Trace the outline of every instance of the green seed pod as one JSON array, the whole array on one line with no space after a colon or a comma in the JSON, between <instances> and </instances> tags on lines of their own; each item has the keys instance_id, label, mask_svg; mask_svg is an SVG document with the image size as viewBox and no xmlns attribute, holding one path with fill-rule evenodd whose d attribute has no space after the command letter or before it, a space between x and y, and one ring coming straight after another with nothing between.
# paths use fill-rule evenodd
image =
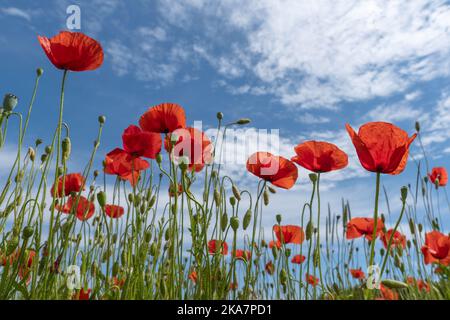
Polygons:
<instances>
[{"instance_id":1,"label":"green seed pod","mask_svg":"<svg viewBox=\"0 0 450 320\"><path fill-rule=\"evenodd\" d=\"M15 95L11 94L6 94L4 97L3 103L3 107L6 112L11 112L16 107L18 103L18 99Z\"/></svg>"},{"instance_id":2,"label":"green seed pod","mask_svg":"<svg viewBox=\"0 0 450 320\"><path fill-rule=\"evenodd\" d=\"M233 184L232 187L232 191L235 198L239 201L241 200L241 194L237 186Z\"/></svg>"},{"instance_id":3,"label":"green seed pod","mask_svg":"<svg viewBox=\"0 0 450 320\"><path fill-rule=\"evenodd\" d=\"M238 217L232 217L230 220L230 225L234 232L236 232L239 227L239 221Z\"/></svg>"},{"instance_id":4,"label":"green seed pod","mask_svg":"<svg viewBox=\"0 0 450 320\"><path fill-rule=\"evenodd\" d=\"M236 198L232 196L229 198L230 205L234 207L236 203Z\"/></svg>"},{"instance_id":5,"label":"green seed pod","mask_svg":"<svg viewBox=\"0 0 450 320\"><path fill-rule=\"evenodd\" d=\"M30 226L26 226L23 230L22 235L24 239L30 239L28 238L32 237L33 233L34 233L34 229Z\"/></svg>"},{"instance_id":6,"label":"green seed pod","mask_svg":"<svg viewBox=\"0 0 450 320\"><path fill-rule=\"evenodd\" d=\"M146 210L146 206L145 203L141 203L143 204L140 206L140 208L139 212L142 214L144 214Z\"/></svg>"},{"instance_id":7,"label":"green seed pod","mask_svg":"<svg viewBox=\"0 0 450 320\"><path fill-rule=\"evenodd\" d=\"M309 176L311 182L314 183L317 181L317 174L313 173L310 173Z\"/></svg>"},{"instance_id":8,"label":"green seed pod","mask_svg":"<svg viewBox=\"0 0 450 320\"><path fill-rule=\"evenodd\" d=\"M64 160L68 160L70 156L71 150L71 141L69 137L67 137L63 139L62 144L62 156Z\"/></svg>"},{"instance_id":9,"label":"green seed pod","mask_svg":"<svg viewBox=\"0 0 450 320\"><path fill-rule=\"evenodd\" d=\"M250 123L251 121L250 119L246 118L241 118L243 119L239 119L236 123L236 124L241 125L245 125Z\"/></svg>"},{"instance_id":10,"label":"green seed pod","mask_svg":"<svg viewBox=\"0 0 450 320\"><path fill-rule=\"evenodd\" d=\"M36 73L38 77L41 77L42 76L44 72L43 68L37 68Z\"/></svg>"},{"instance_id":11,"label":"green seed pod","mask_svg":"<svg viewBox=\"0 0 450 320\"><path fill-rule=\"evenodd\" d=\"M385 286L391 289L401 289L408 288L408 285L405 283L397 280L389 279L385 279L384 281L383 279L381 283Z\"/></svg>"},{"instance_id":12,"label":"green seed pod","mask_svg":"<svg viewBox=\"0 0 450 320\"><path fill-rule=\"evenodd\" d=\"M243 221L243 228L245 231L248 227L251 221L252 212L249 208L244 216Z\"/></svg>"},{"instance_id":13,"label":"green seed pod","mask_svg":"<svg viewBox=\"0 0 450 320\"><path fill-rule=\"evenodd\" d=\"M105 192L101 191L97 193L97 200L101 208L104 208L106 204L106 196Z\"/></svg>"},{"instance_id":14,"label":"green seed pod","mask_svg":"<svg viewBox=\"0 0 450 320\"><path fill-rule=\"evenodd\" d=\"M269 199L270 201L269 196L269 194L266 189L263 194L264 205L267 206L268 206L269 202L270 202Z\"/></svg>"},{"instance_id":15,"label":"green seed pod","mask_svg":"<svg viewBox=\"0 0 450 320\"><path fill-rule=\"evenodd\" d=\"M226 212L224 213L223 214L221 218L221 227L223 233L226 229L228 225L228 216Z\"/></svg>"}]
</instances>

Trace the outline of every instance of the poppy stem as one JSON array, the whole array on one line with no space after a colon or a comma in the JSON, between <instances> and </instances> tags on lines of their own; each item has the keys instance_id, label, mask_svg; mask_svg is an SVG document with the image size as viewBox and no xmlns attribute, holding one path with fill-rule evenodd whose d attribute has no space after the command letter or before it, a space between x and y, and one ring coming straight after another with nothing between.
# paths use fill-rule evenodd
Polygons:
<instances>
[{"instance_id":1,"label":"poppy stem","mask_svg":"<svg viewBox=\"0 0 450 320\"><path fill-rule=\"evenodd\" d=\"M377 234L378 214L379 192L380 194L380 183L381 173L377 171L376 180L376 191L375 196L374 217L374 222L372 238L371 243L369 266L372 266L374 262L375 252L375 242Z\"/></svg>"}]
</instances>

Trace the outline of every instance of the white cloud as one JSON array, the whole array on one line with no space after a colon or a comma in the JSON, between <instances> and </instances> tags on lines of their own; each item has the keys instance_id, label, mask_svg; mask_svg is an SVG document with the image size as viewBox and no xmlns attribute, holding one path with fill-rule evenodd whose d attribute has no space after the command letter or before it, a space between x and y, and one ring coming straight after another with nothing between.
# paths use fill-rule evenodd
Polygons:
<instances>
[{"instance_id":1,"label":"white cloud","mask_svg":"<svg viewBox=\"0 0 450 320\"><path fill-rule=\"evenodd\" d=\"M400 102L401 103L395 103L390 105L386 104L379 105L373 109L368 113L367 118L372 121L380 121L393 122L393 123L402 121L409 120L413 121L418 120L422 117L423 111L408 104Z\"/></svg>"},{"instance_id":2,"label":"white cloud","mask_svg":"<svg viewBox=\"0 0 450 320\"><path fill-rule=\"evenodd\" d=\"M328 107L343 101L355 101L388 96L395 93L405 91L411 84L447 75L450 69L450 41L450 5L438 0L396 1L341 1L251 0L247 1L227 0L219 3L211 1L186 1L160 0L160 7L168 21L179 26L201 25L205 27L205 34L210 36L211 52L218 47L229 52L213 55L209 51L205 56L214 56L213 66L222 74L234 77L251 74L262 84L268 84L267 93L276 95L283 104L306 107ZM225 34L232 34L245 41L223 41ZM215 27L210 25L210 21L215 21ZM241 57L236 59L237 51Z\"/></svg>"},{"instance_id":3,"label":"white cloud","mask_svg":"<svg viewBox=\"0 0 450 320\"><path fill-rule=\"evenodd\" d=\"M30 13L24 10L14 7L10 7L6 8L1 8L0 10L3 14L16 17L22 18L28 21L31 21L31 17Z\"/></svg>"},{"instance_id":4,"label":"white cloud","mask_svg":"<svg viewBox=\"0 0 450 320\"><path fill-rule=\"evenodd\" d=\"M300 115L295 118L295 121L306 124L321 124L328 123L331 121L330 118L321 116L319 116L309 113L305 113Z\"/></svg>"}]
</instances>

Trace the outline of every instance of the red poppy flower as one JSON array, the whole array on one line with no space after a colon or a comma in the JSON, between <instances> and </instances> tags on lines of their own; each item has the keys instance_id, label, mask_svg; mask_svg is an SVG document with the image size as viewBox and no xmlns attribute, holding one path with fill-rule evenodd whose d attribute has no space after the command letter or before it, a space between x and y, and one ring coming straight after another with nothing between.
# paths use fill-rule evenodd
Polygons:
<instances>
[{"instance_id":1,"label":"red poppy flower","mask_svg":"<svg viewBox=\"0 0 450 320\"><path fill-rule=\"evenodd\" d=\"M355 147L362 166L368 171L396 175L401 173L404 169L407 162L409 151L409 147L416 137L416 133L409 138L406 132L390 123L380 122L372 122L364 125L360 128L358 134L353 130L351 126L347 124L346 127Z\"/></svg>"},{"instance_id":2,"label":"red poppy flower","mask_svg":"<svg viewBox=\"0 0 450 320\"><path fill-rule=\"evenodd\" d=\"M196 271L192 271L188 276L188 277L194 284L197 283L197 273Z\"/></svg>"},{"instance_id":3,"label":"red poppy flower","mask_svg":"<svg viewBox=\"0 0 450 320\"><path fill-rule=\"evenodd\" d=\"M395 231L393 238L392 237L391 247L397 247L401 246L403 248L407 247L406 246L406 236L402 235L399 231ZM387 249L388 243L393 231L393 229L389 229L384 235L382 235L381 239L383 242L385 248Z\"/></svg>"},{"instance_id":4,"label":"red poppy flower","mask_svg":"<svg viewBox=\"0 0 450 320\"><path fill-rule=\"evenodd\" d=\"M55 67L59 69L74 71L83 71L94 70L98 68L102 65L104 56L101 45L95 40L79 32L73 32L63 31L51 38L38 36L38 39L42 47L48 58Z\"/></svg>"},{"instance_id":5,"label":"red poppy flower","mask_svg":"<svg viewBox=\"0 0 450 320\"><path fill-rule=\"evenodd\" d=\"M117 277L113 277L112 280L113 285L118 287L121 288L123 287L125 283L125 279L120 279Z\"/></svg>"},{"instance_id":6,"label":"red poppy flower","mask_svg":"<svg viewBox=\"0 0 450 320\"><path fill-rule=\"evenodd\" d=\"M254 175L279 187L285 189L289 189L293 187L298 177L298 170L294 163L280 156L275 156L267 152L257 152L250 156L247 162L247 170Z\"/></svg>"},{"instance_id":7,"label":"red poppy flower","mask_svg":"<svg viewBox=\"0 0 450 320\"><path fill-rule=\"evenodd\" d=\"M380 287L381 298L376 299L379 300L398 300L399 298L399 297L398 293L393 290L390 289L381 284Z\"/></svg>"},{"instance_id":8,"label":"red poppy flower","mask_svg":"<svg viewBox=\"0 0 450 320\"><path fill-rule=\"evenodd\" d=\"M302 255L296 255L292 258L291 262L295 264L301 264L305 261L306 257Z\"/></svg>"},{"instance_id":9,"label":"red poppy flower","mask_svg":"<svg viewBox=\"0 0 450 320\"><path fill-rule=\"evenodd\" d=\"M247 250L243 250L237 249L234 254L234 256L236 259L240 259L248 261L251 257L251 252Z\"/></svg>"},{"instance_id":10,"label":"red poppy flower","mask_svg":"<svg viewBox=\"0 0 450 320\"><path fill-rule=\"evenodd\" d=\"M208 243L208 249L210 254L214 254L219 253L223 255L227 255L228 253L228 246L226 242L225 241L215 240L210 240Z\"/></svg>"},{"instance_id":11,"label":"red poppy flower","mask_svg":"<svg viewBox=\"0 0 450 320\"><path fill-rule=\"evenodd\" d=\"M430 287L428 283L420 279L417 280L412 277L408 277L407 279L407 283L418 288L419 291L423 291L430 292Z\"/></svg>"},{"instance_id":12,"label":"red poppy flower","mask_svg":"<svg viewBox=\"0 0 450 320\"><path fill-rule=\"evenodd\" d=\"M300 244L304 241L305 237L304 231L301 227L293 225L288 225L284 226L274 225L273 227L273 231L278 241L282 243L288 244L291 243L296 244Z\"/></svg>"},{"instance_id":13,"label":"red poppy flower","mask_svg":"<svg viewBox=\"0 0 450 320\"><path fill-rule=\"evenodd\" d=\"M306 274L306 279L307 283L311 284L309 285L315 286L319 284L319 280L318 278L313 276L314 275Z\"/></svg>"},{"instance_id":14,"label":"red poppy flower","mask_svg":"<svg viewBox=\"0 0 450 320\"><path fill-rule=\"evenodd\" d=\"M56 209L66 214L70 214L74 212L76 216L80 221L84 221L89 219L93 216L95 212L95 208L94 203L82 196L78 197L79 196L70 196L67 201L63 206L56 205ZM77 206L76 210L73 209L76 204Z\"/></svg>"},{"instance_id":15,"label":"red poppy flower","mask_svg":"<svg viewBox=\"0 0 450 320\"><path fill-rule=\"evenodd\" d=\"M265 270L268 274L273 275L275 270L274 271L274 266L272 262L273 261L268 261L270 262L266 263L265 268Z\"/></svg>"},{"instance_id":16,"label":"red poppy flower","mask_svg":"<svg viewBox=\"0 0 450 320\"><path fill-rule=\"evenodd\" d=\"M171 157L175 157L175 159L179 159L181 157L187 157L189 161L188 170L198 172L202 170L205 164L211 163L212 157L213 146L206 134L194 128L189 127L187 128L178 129L167 135L165 139L165 148L167 152L169 152ZM178 139L174 146L171 141L172 134L177 136Z\"/></svg>"},{"instance_id":17,"label":"red poppy flower","mask_svg":"<svg viewBox=\"0 0 450 320\"><path fill-rule=\"evenodd\" d=\"M425 264L438 263L446 266L450 265L450 237L441 233L438 231L433 231L426 234L425 241L425 245L421 248L424 258Z\"/></svg>"},{"instance_id":18,"label":"red poppy flower","mask_svg":"<svg viewBox=\"0 0 450 320\"><path fill-rule=\"evenodd\" d=\"M350 272L353 278L358 279L364 279L365 277L365 273L360 269L350 269Z\"/></svg>"},{"instance_id":19,"label":"red poppy flower","mask_svg":"<svg viewBox=\"0 0 450 320\"><path fill-rule=\"evenodd\" d=\"M120 218L124 213L124 208L120 206L114 205L105 205L105 214L110 217L113 218Z\"/></svg>"},{"instance_id":20,"label":"red poppy flower","mask_svg":"<svg viewBox=\"0 0 450 320\"><path fill-rule=\"evenodd\" d=\"M106 155L105 162L105 166L104 170L106 174L111 174L119 176L123 180L128 180L132 186L136 185L139 179L140 171L147 169L149 166L148 162L140 158L136 158L132 156L127 152L121 149L117 148L112 151Z\"/></svg>"},{"instance_id":21,"label":"red poppy flower","mask_svg":"<svg viewBox=\"0 0 450 320\"><path fill-rule=\"evenodd\" d=\"M431 183L436 185L436 181L439 186L446 186L448 181L448 175L446 169L443 167L435 167L437 168L433 168L431 174L429 174L429 178Z\"/></svg>"},{"instance_id":22,"label":"red poppy flower","mask_svg":"<svg viewBox=\"0 0 450 320\"><path fill-rule=\"evenodd\" d=\"M160 134L152 132L144 131L140 128L131 124L124 132L122 136L124 150L134 157L144 157L152 159L155 159L157 154L161 152L162 140Z\"/></svg>"},{"instance_id":23,"label":"red poppy flower","mask_svg":"<svg viewBox=\"0 0 450 320\"><path fill-rule=\"evenodd\" d=\"M139 125L143 130L151 132L165 133L169 133L174 131L177 129L186 127L186 118L184 110L180 105L172 103L164 103L159 105L151 107L142 115L139 121Z\"/></svg>"},{"instance_id":24,"label":"red poppy flower","mask_svg":"<svg viewBox=\"0 0 450 320\"><path fill-rule=\"evenodd\" d=\"M353 239L365 236L367 240L371 241L373 236L374 226L374 218L353 218L347 223L347 227L346 238L349 239ZM383 233L384 224L380 217L377 221L377 226L376 237L381 236Z\"/></svg>"},{"instance_id":25,"label":"red poppy flower","mask_svg":"<svg viewBox=\"0 0 450 320\"><path fill-rule=\"evenodd\" d=\"M58 180L58 189L56 192L56 196L59 197L67 196L71 194L72 192L76 192L77 193L85 189L85 180L83 176L79 173L73 173L75 174L70 174L63 176L61 176ZM54 194L54 186L52 186L51 191L51 195L53 198ZM64 193L62 189L64 183Z\"/></svg>"},{"instance_id":26,"label":"red poppy flower","mask_svg":"<svg viewBox=\"0 0 450 320\"><path fill-rule=\"evenodd\" d=\"M278 241L273 241L273 240L269 242L269 248L272 249L274 247L278 248L279 249L280 249L282 245L280 241L276 240Z\"/></svg>"},{"instance_id":27,"label":"red poppy flower","mask_svg":"<svg viewBox=\"0 0 450 320\"><path fill-rule=\"evenodd\" d=\"M179 196L183 193L183 188L182 184L178 184L178 188L176 188L171 184L169 187L169 196L174 198L176 193L178 197Z\"/></svg>"},{"instance_id":28,"label":"red poppy flower","mask_svg":"<svg viewBox=\"0 0 450 320\"><path fill-rule=\"evenodd\" d=\"M77 300L88 300L90 299L90 295L92 290L90 289L84 290L84 288L81 288L78 293L78 294L74 296L74 299Z\"/></svg>"},{"instance_id":29,"label":"red poppy flower","mask_svg":"<svg viewBox=\"0 0 450 320\"><path fill-rule=\"evenodd\" d=\"M348 157L346 153L333 144L327 142L313 141L310 141L300 144L295 147L296 156L295 156L290 159L308 170L318 173L323 172L328 172L345 168L348 164Z\"/></svg>"}]
</instances>

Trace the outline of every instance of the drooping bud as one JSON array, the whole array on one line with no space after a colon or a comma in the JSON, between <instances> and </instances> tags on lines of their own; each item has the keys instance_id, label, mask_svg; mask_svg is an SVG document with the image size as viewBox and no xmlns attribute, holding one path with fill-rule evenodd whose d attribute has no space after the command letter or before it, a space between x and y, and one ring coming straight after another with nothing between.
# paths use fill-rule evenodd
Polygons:
<instances>
[{"instance_id":1,"label":"drooping bud","mask_svg":"<svg viewBox=\"0 0 450 320\"><path fill-rule=\"evenodd\" d=\"M416 121L415 126L416 131L419 132L420 132L420 128L421 129L419 121Z\"/></svg>"},{"instance_id":2,"label":"drooping bud","mask_svg":"<svg viewBox=\"0 0 450 320\"><path fill-rule=\"evenodd\" d=\"M239 201L241 200L241 194L238 188L234 183L232 186L232 191L235 198Z\"/></svg>"},{"instance_id":3,"label":"drooping bud","mask_svg":"<svg viewBox=\"0 0 450 320\"><path fill-rule=\"evenodd\" d=\"M408 188L405 186L401 188L401 196L402 202L405 202L407 198L408 192Z\"/></svg>"},{"instance_id":4,"label":"drooping bud","mask_svg":"<svg viewBox=\"0 0 450 320\"><path fill-rule=\"evenodd\" d=\"M269 202L270 202L269 199L270 201L269 196L269 194L266 189L263 194L264 205L267 206L268 206Z\"/></svg>"},{"instance_id":5,"label":"drooping bud","mask_svg":"<svg viewBox=\"0 0 450 320\"><path fill-rule=\"evenodd\" d=\"M18 98L14 95L9 93L4 96L3 105L4 110L7 112L11 112L17 106L18 102Z\"/></svg>"},{"instance_id":6,"label":"drooping bud","mask_svg":"<svg viewBox=\"0 0 450 320\"><path fill-rule=\"evenodd\" d=\"M250 123L251 121L250 119L246 118L241 118L243 119L239 119L236 123L236 124L241 125L245 125Z\"/></svg>"},{"instance_id":7,"label":"drooping bud","mask_svg":"<svg viewBox=\"0 0 450 320\"><path fill-rule=\"evenodd\" d=\"M223 214L221 218L221 227L223 233L225 231L227 226L228 226L228 216L226 212L224 213Z\"/></svg>"},{"instance_id":8,"label":"drooping bud","mask_svg":"<svg viewBox=\"0 0 450 320\"><path fill-rule=\"evenodd\" d=\"M251 221L251 218L252 212L249 208L244 216L243 221L243 228L245 231L248 227Z\"/></svg>"},{"instance_id":9,"label":"drooping bud","mask_svg":"<svg viewBox=\"0 0 450 320\"><path fill-rule=\"evenodd\" d=\"M71 141L69 137L67 137L63 139L62 144L62 156L64 160L68 160L70 156L71 150Z\"/></svg>"},{"instance_id":10,"label":"drooping bud","mask_svg":"<svg viewBox=\"0 0 450 320\"><path fill-rule=\"evenodd\" d=\"M101 191L97 193L97 199L99 204L101 208L104 208L106 204L106 196L105 192Z\"/></svg>"},{"instance_id":11,"label":"drooping bud","mask_svg":"<svg viewBox=\"0 0 450 320\"><path fill-rule=\"evenodd\" d=\"M405 283L397 280L389 279L384 279L386 280L382 280L382 284L387 287L391 289L399 289L408 288L408 285Z\"/></svg>"}]
</instances>

